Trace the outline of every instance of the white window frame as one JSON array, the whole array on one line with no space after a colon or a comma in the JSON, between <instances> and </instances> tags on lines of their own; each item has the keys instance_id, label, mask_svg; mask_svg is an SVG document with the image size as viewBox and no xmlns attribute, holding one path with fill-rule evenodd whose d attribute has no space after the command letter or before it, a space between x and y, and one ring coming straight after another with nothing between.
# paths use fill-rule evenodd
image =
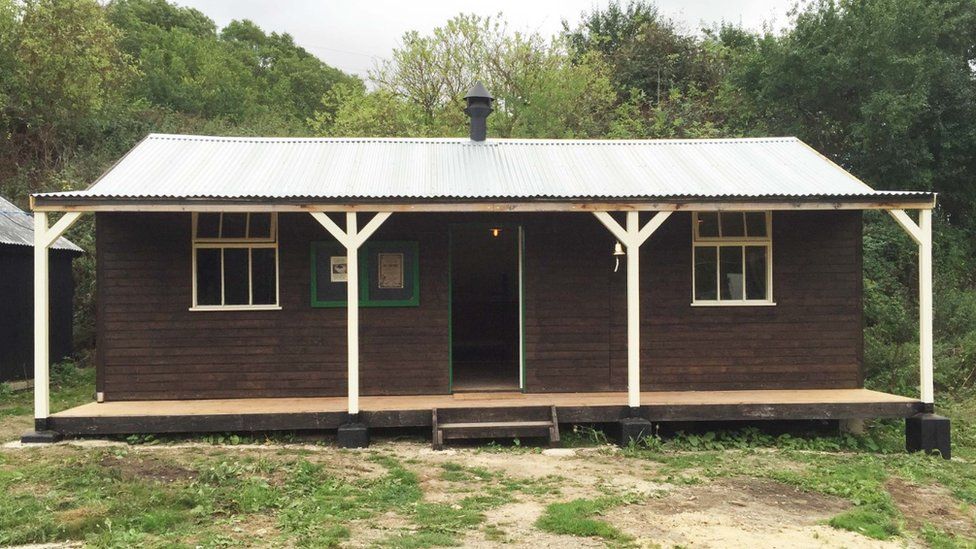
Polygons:
<instances>
[{"instance_id":1,"label":"white window frame","mask_svg":"<svg viewBox=\"0 0 976 549\"><path fill-rule=\"evenodd\" d=\"M198 218L200 213L194 212L192 216L191 236L192 304L190 311L265 310L280 310L280 281L278 240L277 236L278 214L271 211L269 237L247 237L251 217L250 214L264 212L227 212L234 214L246 214L244 237L225 238L219 237L197 238ZM253 249L275 249L275 304L199 305L197 299L197 249L218 249L222 250L227 248L248 248L248 287L249 301L253 302L252 257ZM224 302L224 255L221 250L221 302ZM222 227L223 214L221 211L219 227Z\"/></svg>"},{"instance_id":2,"label":"white window frame","mask_svg":"<svg viewBox=\"0 0 976 549\"><path fill-rule=\"evenodd\" d=\"M699 212L692 212L692 228L693 242L691 267L692 289L692 299L691 306L702 306L706 307L721 306L776 306L773 296L773 275L772 218L772 211L721 211L700 213L718 213L718 222L719 236L700 237L699 232ZM716 283L716 299L710 300L697 300L696 281L696 250L700 247L719 248L723 246L740 246L742 250L743 277L745 277L745 253L746 247L762 246L766 248L766 299L721 299L721 273L717 269ZM738 236L730 237L721 236L721 217L722 213L727 214L735 213L743 215L749 213L761 213L765 214L766 235L761 237ZM717 268L720 269L720 262L716 251ZM744 232L748 232L744 221ZM745 291L745 280L743 280L743 291Z\"/></svg>"}]
</instances>

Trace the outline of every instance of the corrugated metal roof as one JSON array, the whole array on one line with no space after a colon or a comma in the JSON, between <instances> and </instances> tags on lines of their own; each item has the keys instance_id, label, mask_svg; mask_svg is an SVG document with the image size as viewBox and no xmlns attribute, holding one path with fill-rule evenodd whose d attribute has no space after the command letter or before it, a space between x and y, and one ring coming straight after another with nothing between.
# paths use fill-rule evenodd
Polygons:
<instances>
[{"instance_id":1,"label":"corrugated metal roof","mask_svg":"<svg viewBox=\"0 0 976 549\"><path fill-rule=\"evenodd\" d=\"M18 208L13 204L0 196L0 244L15 245L33 247L33 219L31 215ZM82 249L64 237L59 237L50 248L83 252Z\"/></svg>"},{"instance_id":2,"label":"corrugated metal roof","mask_svg":"<svg viewBox=\"0 0 976 549\"><path fill-rule=\"evenodd\" d=\"M541 199L674 199L683 198L734 199L768 197L880 197L894 194L929 197L929 193L877 192L794 137L708 140L546 140L496 139L479 143L457 138L239 138L152 134L142 141L86 191L43 194L48 198L117 199L362 199L524 200Z\"/></svg>"}]
</instances>

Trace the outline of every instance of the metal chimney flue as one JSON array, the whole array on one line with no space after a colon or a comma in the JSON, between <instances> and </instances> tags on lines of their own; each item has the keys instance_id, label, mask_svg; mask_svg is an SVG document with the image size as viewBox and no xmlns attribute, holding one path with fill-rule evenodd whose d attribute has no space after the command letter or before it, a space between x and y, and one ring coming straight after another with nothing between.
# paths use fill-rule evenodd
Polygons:
<instances>
[{"instance_id":1,"label":"metal chimney flue","mask_svg":"<svg viewBox=\"0 0 976 549\"><path fill-rule=\"evenodd\" d=\"M482 142L486 140L487 132L487 118L493 111L491 104L493 99L481 82L476 82L469 90L464 98L468 106L463 110L470 118L470 140L477 142Z\"/></svg>"}]
</instances>

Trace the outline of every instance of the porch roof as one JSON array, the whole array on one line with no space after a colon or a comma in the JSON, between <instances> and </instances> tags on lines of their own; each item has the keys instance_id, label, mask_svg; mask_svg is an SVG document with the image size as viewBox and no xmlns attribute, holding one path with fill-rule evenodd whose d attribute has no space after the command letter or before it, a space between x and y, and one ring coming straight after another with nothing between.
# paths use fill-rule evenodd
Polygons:
<instances>
[{"instance_id":1,"label":"porch roof","mask_svg":"<svg viewBox=\"0 0 976 549\"><path fill-rule=\"evenodd\" d=\"M754 202L906 204L930 208L935 196L928 192L876 191L795 137L689 140L555 140L495 139L480 143L464 138L294 138L222 137L152 134L142 141L86 190L33 195L35 209L46 205L143 204L397 204L526 202L635 203Z\"/></svg>"}]
</instances>

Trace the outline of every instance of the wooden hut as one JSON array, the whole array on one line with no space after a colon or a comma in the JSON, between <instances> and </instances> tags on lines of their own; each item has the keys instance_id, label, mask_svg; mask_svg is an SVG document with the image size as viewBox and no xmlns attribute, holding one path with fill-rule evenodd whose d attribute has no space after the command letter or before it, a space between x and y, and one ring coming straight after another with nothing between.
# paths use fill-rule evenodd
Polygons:
<instances>
[{"instance_id":1,"label":"wooden hut","mask_svg":"<svg viewBox=\"0 0 976 549\"><path fill-rule=\"evenodd\" d=\"M32 216L0 196L0 297L3 303L0 318L0 382L30 379L34 376L33 355L33 278L34 274L32 248L34 244ZM73 312L74 282L72 274L72 260L84 252L80 248L65 238L58 238L50 247L48 254L50 259L50 291L49 356L52 361L58 361L73 352Z\"/></svg>"},{"instance_id":2,"label":"wooden hut","mask_svg":"<svg viewBox=\"0 0 976 549\"><path fill-rule=\"evenodd\" d=\"M876 191L795 138L624 141L488 139L484 130L492 101L481 87L469 95L470 138L264 138L149 135L87 190L34 195L40 239L49 241L83 212L96 215L98 307L97 402L50 416L45 384L38 384L37 429L55 434L296 429L337 429L343 446L365 445L371 427L431 426L435 444L453 436L538 432L558 436L558 422L616 422L623 440L639 435L653 421L907 417L917 446L948 425L932 413L931 216L936 197L930 192ZM920 247L920 394L906 398L863 388L862 288L862 213L866 210L887 210ZM48 230L47 212L68 212Z\"/></svg>"}]
</instances>

